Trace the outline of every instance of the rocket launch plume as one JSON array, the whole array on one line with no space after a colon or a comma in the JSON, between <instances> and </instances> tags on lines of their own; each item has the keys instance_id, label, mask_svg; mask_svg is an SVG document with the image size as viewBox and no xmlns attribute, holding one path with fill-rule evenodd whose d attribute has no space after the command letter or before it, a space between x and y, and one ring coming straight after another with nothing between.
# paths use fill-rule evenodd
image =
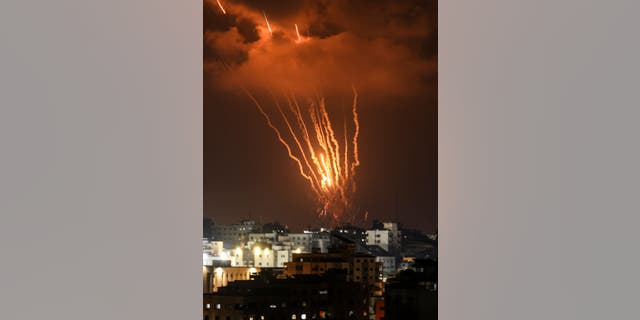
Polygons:
<instances>
[{"instance_id":1,"label":"rocket launch plume","mask_svg":"<svg viewBox=\"0 0 640 320\"><path fill-rule=\"evenodd\" d=\"M263 15L269 32L270 34L274 33L272 31L272 29L268 20L265 12L263 10Z\"/></svg>"},{"instance_id":2,"label":"rocket launch plume","mask_svg":"<svg viewBox=\"0 0 640 320\"><path fill-rule=\"evenodd\" d=\"M298 26L299 25L295 24L294 23L297 37L297 41L300 42L302 40L300 35Z\"/></svg>"},{"instance_id":3,"label":"rocket launch plume","mask_svg":"<svg viewBox=\"0 0 640 320\"><path fill-rule=\"evenodd\" d=\"M247 94L257 107L262 115L264 116L270 128L272 128L276 134L279 140L286 148L289 156L292 160L296 161L299 167L301 175L307 180L312 181L310 177L306 174L300 161L292 152L291 148L283 138L280 132L276 126L274 126L270 118L256 99L249 91L245 89L245 93Z\"/></svg>"},{"instance_id":4,"label":"rocket launch plume","mask_svg":"<svg viewBox=\"0 0 640 320\"><path fill-rule=\"evenodd\" d=\"M357 92L354 87L352 110L354 129L354 134L351 140L353 155L349 155L348 130L346 118L343 123L343 132L344 138L341 146L337 138L323 97L308 99L308 104L301 107L296 96L291 93L282 94L288 108L284 108L278 99L272 95L276 107L284 125L283 130L279 129L254 95L245 89L246 94L264 117L268 125L276 134L279 141L285 148L290 158L297 163L301 176L308 181L310 187L319 206L318 213L320 217L328 217L335 223L356 219L358 213L352 201L356 189L355 170L359 165L358 146L359 124L357 108ZM288 132L289 136L286 140L282 132ZM339 150L343 147L344 153Z\"/></svg>"},{"instance_id":5,"label":"rocket launch plume","mask_svg":"<svg viewBox=\"0 0 640 320\"><path fill-rule=\"evenodd\" d=\"M221 0L217 0L217 3L221 10L223 14L226 14L226 11L222 5L220 1Z\"/></svg>"}]
</instances>

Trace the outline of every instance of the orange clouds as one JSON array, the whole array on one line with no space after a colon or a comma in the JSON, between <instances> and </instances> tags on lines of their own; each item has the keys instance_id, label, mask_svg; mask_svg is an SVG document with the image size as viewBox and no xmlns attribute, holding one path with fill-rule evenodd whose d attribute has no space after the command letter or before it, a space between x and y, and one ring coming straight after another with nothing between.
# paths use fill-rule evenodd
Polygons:
<instances>
[{"instance_id":1,"label":"orange clouds","mask_svg":"<svg viewBox=\"0 0 640 320\"><path fill-rule=\"evenodd\" d=\"M239 2L225 2L226 15L212 13L211 10L219 9L214 1L215 8L205 2L205 71L211 78L213 87L236 91L241 86L259 89L290 90L305 94L319 92L330 95L339 92L349 92L353 83L363 95L391 98L398 96L410 96L430 87L434 87L436 70L435 5L424 1L391 2L365 1L302 1L303 5L273 8L273 17L268 8L253 7ZM268 15L273 34L269 33L262 11ZM295 24L299 25L302 41L298 41Z\"/></svg>"}]
</instances>

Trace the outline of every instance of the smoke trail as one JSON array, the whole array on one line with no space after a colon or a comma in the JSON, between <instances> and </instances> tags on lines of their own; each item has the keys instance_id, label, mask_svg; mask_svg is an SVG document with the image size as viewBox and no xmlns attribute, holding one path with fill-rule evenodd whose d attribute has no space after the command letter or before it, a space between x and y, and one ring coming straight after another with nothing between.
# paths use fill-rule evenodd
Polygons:
<instances>
[{"instance_id":1,"label":"smoke trail","mask_svg":"<svg viewBox=\"0 0 640 320\"><path fill-rule=\"evenodd\" d=\"M280 105L275 97L273 97L277 108L285 122L289 130L289 131L295 142L311 175L313 179L312 183L312 187L317 194L317 190L314 182L317 184L318 179L305 154L305 152L300 142L289 121L287 117L283 111Z\"/></svg>"},{"instance_id":2,"label":"smoke trail","mask_svg":"<svg viewBox=\"0 0 640 320\"><path fill-rule=\"evenodd\" d=\"M355 131L353 140L354 150L354 161L351 167L351 174L353 178L355 172L355 168L359 166L360 164L358 150L359 123L357 109L357 99L358 95L356 90L354 86L352 86L353 93L354 95L352 109L354 125L355 125Z\"/></svg>"},{"instance_id":3,"label":"smoke trail","mask_svg":"<svg viewBox=\"0 0 640 320\"><path fill-rule=\"evenodd\" d=\"M275 132L280 142L284 145L287 150L288 154L290 158L297 162L301 175L312 183L312 178L304 172L303 166L300 160L296 157L293 154L290 147L282 137L280 132L273 124L268 114L264 112L263 108L253 95L247 90L243 88L244 91L254 103L258 108L260 112L265 118L268 124Z\"/></svg>"}]
</instances>

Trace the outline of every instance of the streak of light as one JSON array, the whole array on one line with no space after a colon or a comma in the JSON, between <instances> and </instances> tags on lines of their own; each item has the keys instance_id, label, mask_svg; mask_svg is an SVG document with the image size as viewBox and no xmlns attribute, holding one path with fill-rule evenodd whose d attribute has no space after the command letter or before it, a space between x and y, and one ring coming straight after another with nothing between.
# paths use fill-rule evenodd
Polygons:
<instances>
[{"instance_id":1,"label":"streak of light","mask_svg":"<svg viewBox=\"0 0 640 320\"><path fill-rule=\"evenodd\" d=\"M301 174L306 180L312 181L312 179L309 175L304 172L303 166L299 158L294 155L288 143L283 139L281 134L277 127L273 123L268 115L257 100L249 91L245 89L245 93L247 94L257 107L262 115L264 116L267 123L271 129L273 129L277 136L279 141L282 143L287 150L289 157L297 163Z\"/></svg>"},{"instance_id":2,"label":"streak of light","mask_svg":"<svg viewBox=\"0 0 640 320\"><path fill-rule=\"evenodd\" d=\"M270 33L271 35L272 33L272 29L268 20L265 12L263 10L263 15L266 22L267 27Z\"/></svg>"},{"instance_id":3,"label":"streak of light","mask_svg":"<svg viewBox=\"0 0 640 320\"><path fill-rule=\"evenodd\" d=\"M221 0L217 0L217 3L221 10L223 14L226 14L226 11L222 5L220 1Z\"/></svg>"},{"instance_id":4,"label":"streak of light","mask_svg":"<svg viewBox=\"0 0 640 320\"><path fill-rule=\"evenodd\" d=\"M299 32L298 26L299 25L295 24L296 36L297 34L298 42L300 42L302 40Z\"/></svg>"}]
</instances>

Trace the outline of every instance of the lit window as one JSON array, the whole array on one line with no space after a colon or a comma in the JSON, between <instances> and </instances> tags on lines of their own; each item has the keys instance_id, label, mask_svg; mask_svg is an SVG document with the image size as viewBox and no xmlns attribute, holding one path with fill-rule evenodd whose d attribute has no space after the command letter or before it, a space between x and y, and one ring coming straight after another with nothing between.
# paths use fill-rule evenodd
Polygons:
<instances>
[{"instance_id":1,"label":"lit window","mask_svg":"<svg viewBox=\"0 0 640 320\"><path fill-rule=\"evenodd\" d=\"M220 304L216 304L216 309L220 310L221 309L221 305Z\"/></svg>"},{"instance_id":2,"label":"lit window","mask_svg":"<svg viewBox=\"0 0 640 320\"><path fill-rule=\"evenodd\" d=\"M210 309L210 305L208 302L206 305L206 309Z\"/></svg>"}]
</instances>

